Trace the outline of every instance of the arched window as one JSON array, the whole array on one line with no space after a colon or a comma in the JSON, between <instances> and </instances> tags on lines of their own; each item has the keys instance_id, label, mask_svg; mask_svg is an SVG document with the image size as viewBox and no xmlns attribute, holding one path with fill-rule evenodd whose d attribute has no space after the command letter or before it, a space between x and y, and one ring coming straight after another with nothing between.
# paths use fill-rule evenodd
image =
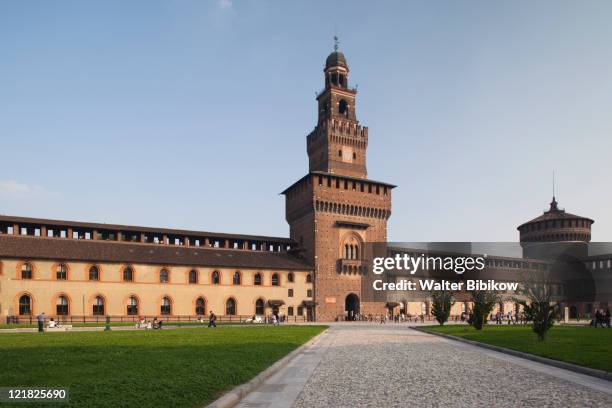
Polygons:
<instances>
[{"instance_id":1,"label":"arched window","mask_svg":"<svg viewBox=\"0 0 612 408\"><path fill-rule=\"evenodd\" d=\"M212 274L211 279L212 284L216 285L220 284L220 276L218 271L214 271Z\"/></svg>"},{"instance_id":2,"label":"arched window","mask_svg":"<svg viewBox=\"0 0 612 408\"><path fill-rule=\"evenodd\" d=\"M261 284L262 286L262 275L260 273L256 273L254 276L254 285L260 286Z\"/></svg>"},{"instance_id":3,"label":"arched window","mask_svg":"<svg viewBox=\"0 0 612 408\"><path fill-rule=\"evenodd\" d=\"M137 315L139 307L138 303L138 299L133 296L128 299L127 306L127 315Z\"/></svg>"},{"instance_id":4,"label":"arched window","mask_svg":"<svg viewBox=\"0 0 612 408\"><path fill-rule=\"evenodd\" d=\"M105 307L104 300L101 296L97 296L94 301L93 306L93 315L98 316L103 316L105 313Z\"/></svg>"},{"instance_id":5,"label":"arched window","mask_svg":"<svg viewBox=\"0 0 612 408\"><path fill-rule=\"evenodd\" d=\"M163 315L170 315L171 313L171 301L168 297L164 297L161 302L160 310L160 314Z\"/></svg>"},{"instance_id":6,"label":"arched window","mask_svg":"<svg viewBox=\"0 0 612 408\"><path fill-rule=\"evenodd\" d=\"M347 100L342 99L339 103L338 113L342 115L347 116L348 112L348 103L345 101Z\"/></svg>"},{"instance_id":7,"label":"arched window","mask_svg":"<svg viewBox=\"0 0 612 408\"><path fill-rule=\"evenodd\" d=\"M236 315L236 302L233 298L229 298L226 302L226 315Z\"/></svg>"},{"instance_id":8,"label":"arched window","mask_svg":"<svg viewBox=\"0 0 612 408\"><path fill-rule=\"evenodd\" d=\"M100 276L99 275L99 270L97 266L91 266L89 269L89 280L94 281L98 281Z\"/></svg>"},{"instance_id":9,"label":"arched window","mask_svg":"<svg viewBox=\"0 0 612 408\"><path fill-rule=\"evenodd\" d=\"M306 279L306 283L312 283L312 276L311 274L307 274Z\"/></svg>"},{"instance_id":10,"label":"arched window","mask_svg":"<svg viewBox=\"0 0 612 408\"><path fill-rule=\"evenodd\" d=\"M159 275L159 279L160 283L168 283L169 281L169 273L167 269L163 268L162 270L161 268Z\"/></svg>"},{"instance_id":11,"label":"arched window","mask_svg":"<svg viewBox=\"0 0 612 408\"><path fill-rule=\"evenodd\" d=\"M192 284L197 284L198 282L198 272L195 270L191 270L189 273L189 283Z\"/></svg>"},{"instance_id":12,"label":"arched window","mask_svg":"<svg viewBox=\"0 0 612 408\"><path fill-rule=\"evenodd\" d=\"M205 306L205 299L202 297L200 297L196 299L195 308L195 314L198 315L205 315L206 311Z\"/></svg>"},{"instance_id":13,"label":"arched window","mask_svg":"<svg viewBox=\"0 0 612 408\"><path fill-rule=\"evenodd\" d=\"M56 305L56 315L60 316L69 314L69 304L68 299L64 296L60 296L57 298Z\"/></svg>"},{"instance_id":14,"label":"arched window","mask_svg":"<svg viewBox=\"0 0 612 408\"><path fill-rule=\"evenodd\" d=\"M257 299L255 307L255 314L258 315L264 315L265 311L264 310L264 303L263 299Z\"/></svg>"},{"instance_id":15,"label":"arched window","mask_svg":"<svg viewBox=\"0 0 612 408\"><path fill-rule=\"evenodd\" d=\"M66 280L67 278L67 267L65 264L61 264L57 266L56 273L56 279L59 280Z\"/></svg>"},{"instance_id":16,"label":"arched window","mask_svg":"<svg viewBox=\"0 0 612 408\"><path fill-rule=\"evenodd\" d=\"M275 273L275 274L272 275L272 286L279 286L280 284L280 282L279 275Z\"/></svg>"},{"instance_id":17,"label":"arched window","mask_svg":"<svg viewBox=\"0 0 612 408\"><path fill-rule=\"evenodd\" d=\"M131 266L126 266L123 271L123 281L128 282L132 282L134 278L134 272Z\"/></svg>"},{"instance_id":18,"label":"arched window","mask_svg":"<svg viewBox=\"0 0 612 408\"><path fill-rule=\"evenodd\" d=\"M241 277L240 272L236 271L233 276L233 284L236 285L240 285L241 283Z\"/></svg>"},{"instance_id":19,"label":"arched window","mask_svg":"<svg viewBox=\"0 0 612 408\"><path fill-rule=\"evenodd\" d=\"M21 267L21 279L32 279L33 273L33 268L31 264L26 262Z\"/></svg>"},{"instance_id":20,"label":"arched window","mask_svg":"<svg viewBox=\"0 0 612 408\"><path fill-rule=\"evenodd\" d=\"M287 276L287 281L293 283L294 281L294 274L291 272L289 272Z\"/></svg>"},{"instance_id":21,"label":"arched window","mask_svg":"<svg viewBox=\"0 0 612 408\"><path fill-rule=\"evenodd\" d=\"M32 313L32 304L31 299L29 295L22 295L19 299L19 315L31 315Z\"/></svg>"}]
</instances>

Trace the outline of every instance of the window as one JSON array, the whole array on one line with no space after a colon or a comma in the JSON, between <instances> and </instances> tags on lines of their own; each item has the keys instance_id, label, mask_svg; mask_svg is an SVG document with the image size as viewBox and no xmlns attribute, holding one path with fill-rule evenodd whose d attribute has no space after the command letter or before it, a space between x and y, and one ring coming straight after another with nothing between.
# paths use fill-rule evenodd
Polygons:
<instances>
[{"instance_id":1,"label":"window","mask_svg":"<svg viewBox=\"0 0 612 408\"><path fill-rule=\"evenodd\" d=\"M127 306L127 315L137 315L138 313L138 299L133 296L128 299Z\"/></svg>"},{"instance_id":2,"label":"window","mask_svg":"<svg viewBox=\"0 0 612 408\"><path fill-rule=\"evenodd\" d=\"M307 274L306 279L306 283L312 283L312 278L311 274Z\"/></svg>"},{"instance_id":3,"label":"window","mask_svg":"<svg viewBox=\"0 0 612 408\"><path fill-rule=\"evenodd\" d=\"M290 306L289 308L288 306L288 316L293 316L294 314L294 307Z\"/></svg>"},{"instance_id":4,"label":"window","mask_svg":"<svg viewBox=\"0 0 612 408\"><path fill-rule=\"evenodd\" d=\"M32 304L30 296L26 295L22 295L19 299L19 315L31 315L32 313Z\"/></svg>"},{"instance_id":5,"label":"window","mask_svg":"<svg viewBox=\"0 0 612 408\"><path fill-rule=\"evenodd\" d=\"M96 316L102 316L105 314L105 310L104 300L101 296L97 296L94 301L93 308L93 315Z\"/></svg>"},{"instance_id":6,"label":"window","mask_svg":"<svg viewBox=\"0 0 612 408\"><path fill-rule=\"evenodd\" d=\"M67 280L67 267L65 264L61 264L57 267L56 272L56 279L59 280Z\"/></svg>"},{"instance_id":7,"label":"window","mask_svg":"<svg viewBox=\"0 0 612 408\"><path fill-rule=\"evenodd\" d=\"M241 277L240 272L236 271L233 276L233 284L236 285L240 285L241 283Z\"/></svg>"},{"instance_id":8,"label":"window","mask_svg":"<svg viewBox=\"0 0 612 408\"><path fill-rule=\"evenodd\" d=\"M69 314L69 303L66 297L64 296L60 296L57 298L56 305L56 315L60 316L64 316Z\"/></svg>"},{"instance_id":9,"label":"window","mask_svg":"<svg viewBox=\"0 0 612 408\"><path fill-rule=\"evenodd\" d=\"M348 110L348 103L345 101L347 100L342 99L339 103L338 113L342 115L347 116Z\"/></svg>"},{"instance_id":10,"label":"window","mask_svg":"<svg viewBox=\"0 0 612 408\"><path fill-rule=\"evenodd\" d=\"M198 282L198 272L195 270L191 270L189 273L188 280L190 284L197 284Z\"/></svg>"},{"instance_id":11,"label":"window","mask_svg":"<svg viewBox=\"0 0 612 408\"><path fill-rule=\"evenodd\" d=\"M262 277L260 273L256 273L254 276L254 285L258 286L262 285Z\"/></svg>"},{"instance_id":12,"label":"window","mask_svg":"<svg viewBox=\"0 0 612 408\"><path fill-rule=\"evenodd\" d=\"M206 315L205 302L204 298L200 297L196 299L195 310L196 315Z\"/></svg>"},{"instance_id":13,"label":"window","mask_svg":"<svg viewBox=\"0 0 612 408\"><path fill-rule=\"evenodd\" d=\"M163 268L162 270L161 268L159 275L159 279L160 283L168 283L169 281L169 273L167 269Z\"/></svg>"},{"instance_id":14,"label":"window","mask_svg":"<svg viewBox=\"0 0 612 408\"><path fill-rule=\"evenodd\" d=\"M312 297L312 293L313 293L312 289L307 289L307 297Z\"/></svg>"},{"instance_id":15,"label":"window","mask_svg":"<svg viewBox=\"0 0 612 408\"><path fill-rule=\"evenodd\" d=\"M338 150L338 156L341 157L342 157L342 150Z\"/></svg>"},{"instance_id":16,"label":"window","mask_svg":"<svg viewBox=\"0 0 612 408\"><path fill-rule=\"evenodd\" d=\"M89 280L92 281L98 281L100 276L98 267L97 266L93 266L89 268Z\"/></svg>"},{"instance_id":17,"label":"window","mask_svg":"<svg viewBox=\"0 0 612 408\"><path fill-rule=\"evenodd\" d=\"M33 273L33 268L31 264L29 263L24 263L21 267L21 279L32 279Z\"/></svg>"},{"instance_id":18,"label":"window","mask_svg":"<svg viewBox=\"0 0 612 408\"><path fill-rule=\"evenodd\" d=\"M169 298L168 297L164 297L161 302L160 310L160 314L163 315L170 315L171 313L171 302Z\"/></svg>"},{"instance_id":19,"label":"window","mask_svg":"<svg viewBox=\"0 0 612 408\"><path fill-rule=\"evenodd\" d=\"M279 275L275 273L275 274L272 275L272 286L279 286L280 284L280 282Z\"/></svg>"},{"instance_id":20,"label":"window","mask_svg":"<svg viewBox=\"0 0 612 408\"><path fill-rule=\"evenodd\" d=\"M263 299L257 299L255 307L255 314L258 315L263 315L265 314L264 307L265 303L264 303Z\"/></svg>"},{"instance_id":21,"label":"window","mask_svg":"<svg viewBox=\"0 0 612 408\"><path fill-rule=\"evenodd\" d=\"M212 274L211 279L212 284L217 285L220 283L220 276L218 271L214 271Z\"/></svg>"},{"instance_id":22,"label":"window","mask_svg":"<svg viewBox=\"0 0 612 408\"><path fill-rule=\"evenodd\" d=\"M290 272L289 274L288 272L287 278L288 282L289 282L293 283L294 281L294 274Z\"/></svg>"},{"instance_id":23,"label":"window","mask_svg":"<svg viewBox=\"0 0 612 408\"><path fill-rule=\"evenodd\" d=\"M134 272L131 266L126 266L123 271L123 281L128 282L132 282L134 278Z\"/></svg>"},{"instance_id":24,"label":"window","mask_svg":"<svg viewBox=\"0 0 612 408\"><path fill-rule=\"evenodd\" d=\"M236 315L236 302L233 298L229 298L226 302L226 315Z\"/></svg>"},{"instance_id":25,"label":"window","mask_svg":"<svg viewBox=\"0 0 612 408\"><path fill-rule=\"evenodd\" d=\"M292 289L288 289L288 297L293 297L294 294L294 290Z\"/></svg>"},{"instance_id":26,"label":"window","mask_svg":"<svg viewBox=\"0 0 612 408\"><path fill-rule=\"evenodd\" d=\"M297 315L299 316L303 316L303 307L298 307L297 310Z\"/></svg>"}]
</instances>

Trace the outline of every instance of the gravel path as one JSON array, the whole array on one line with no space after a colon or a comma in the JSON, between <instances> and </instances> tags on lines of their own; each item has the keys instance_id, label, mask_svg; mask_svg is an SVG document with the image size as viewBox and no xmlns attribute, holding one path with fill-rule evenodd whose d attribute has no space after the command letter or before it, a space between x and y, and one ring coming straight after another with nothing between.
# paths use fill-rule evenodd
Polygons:
<instances>
[{"instance_id":1,"label":"gravel path","mask_svg":"<svg viewBox=\"0 0 612 408\"><path fill-rule=\"evenodd\" d=\"M593 378L594 387L579 384L590 384L591 380L580 375L556 374L558 369L484 350L411 330L403 325L384 325L334 325L319 346L325 349L319 362L294 403L295 408L337 407L494 407L612 407L612 383ZM563 375L569 378L578 378L579 382L563 379Z\"/></svg>"}]
</instances>

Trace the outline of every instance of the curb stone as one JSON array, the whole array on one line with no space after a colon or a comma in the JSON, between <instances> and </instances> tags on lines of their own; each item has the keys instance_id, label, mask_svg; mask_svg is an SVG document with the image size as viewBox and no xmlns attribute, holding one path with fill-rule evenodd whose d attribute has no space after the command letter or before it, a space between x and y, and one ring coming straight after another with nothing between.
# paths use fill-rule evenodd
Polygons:
<instances>
[{"instance_id":1,"label":"curb stone","mask_svg":"<svg viewBox=\"0 0 612 408\"><path fill-rule=\"evenodd\" d=\"M305 349L314 343L323 335L327 333L328 329L325 330L302 345L274 363L249 381L232 389L225 394L208 405L204 408L230 408L236 405L251 392L260 386L269 378L287 365L292 360Z\"/></svg>"},{"instance_id":2,"label":"curb stone","mask_svg":"<svg viewBox=\"0 0 612 408\"><path fill-rule=\"evenodd\" d=\"M409 327L413 330L465 343L479 347L518 357L556 367L602 379L609 381L612 381L612 372L590 368L574 364L535 355L494 345L479 342L458 337L443 333L439 333L425 330L421 328L413 327Z\"/></svg>"}]
</instances>

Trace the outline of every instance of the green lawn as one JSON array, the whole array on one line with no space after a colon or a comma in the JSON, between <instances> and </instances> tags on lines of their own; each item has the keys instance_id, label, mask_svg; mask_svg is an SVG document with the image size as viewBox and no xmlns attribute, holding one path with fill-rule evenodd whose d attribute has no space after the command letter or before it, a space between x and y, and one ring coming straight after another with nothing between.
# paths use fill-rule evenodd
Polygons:
<instances>
[{"instance_id":1,"label":"green lawn","mask_svg":"<svg viewBox=\"0 0 612 408\"><path fill-rule=\"evenodd\" d=\"M222 392L247 381L267 367L325 329L324 326L262 326L248 328L232 327L213 329L192 329L98 332L12 333L0 334L0 386L25 386L68 387L70 391L70 406L105 407L200 406L217 398Z\"/></svg>"},{"instance_id":2,"label":"green lawn","mask_svg":"<svg viewBox=\"0 0 612 408\"><path fill-rule=\"evenodd\" d=\"M516 350L597 369L612 372L612 329L602 328L595 329L590 327L553 326L542 343L538 341L536 335L529 326L520 325L486 326L479 332L469 325L428 326L426 330L435 331L480 342Z\"/></svg>"}]
</instances>

